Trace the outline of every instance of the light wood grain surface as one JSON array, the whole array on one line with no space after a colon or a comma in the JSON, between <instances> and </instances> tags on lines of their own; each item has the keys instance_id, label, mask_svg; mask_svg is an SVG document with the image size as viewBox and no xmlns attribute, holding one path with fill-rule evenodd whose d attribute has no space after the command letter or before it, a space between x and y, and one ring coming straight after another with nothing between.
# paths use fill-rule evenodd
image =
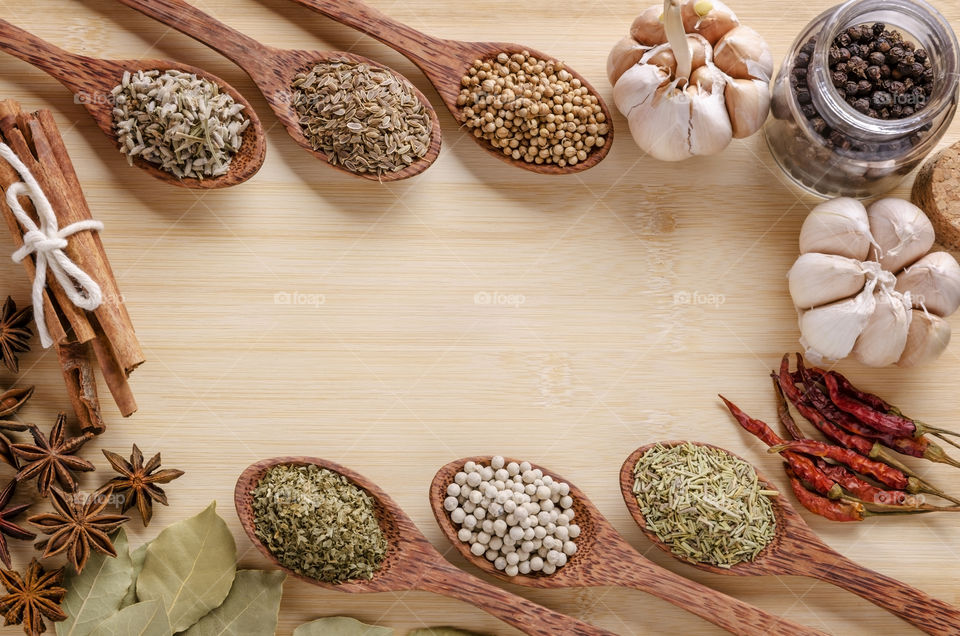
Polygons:
<instances>
[{"instance_id":1,"label":"light wood grain surface","mask_svg":"<svg viewBox=\"0 0 960 636\"><path fill-rule=\"evenodd\" d=\"M571 478L631 542L659 564L778 614L835 634L912 633L899 619L826 584L795 578L736 579L697 572L653 548L630 519L618 493L618 467L635 447L660 439L692 438L728 447L778 479L777 462L732 422L715 396L721 391L755 416L775 421L775 404L767 374L799 337L784 275L795 257L798 227L814 201L790 188L778 173L760 135L735 143L721 156L668 165L642 158L618 116L619 138L606 162L582 175L556 179L516 170L480 151L443 111L444 147L438 163L419 178L384 186L340 174L305 153L289 140L245 75L213 52L111 0L4 0L0 15L69 50L100 57L169 57L202 67L232 82L251 100L269 130L267 164L248 184L207 194L171 188L128 166L62 86L20 61L0 56L0 97L54 110L96 217L107 223L103 238L149 360L132 378L141 411L126 422L108 407L108 431L84 453L106 471L99 447L127 453L132 441L188 474L168 487L171 508L159 507L149 529L131 523L134 545L216 500L237 537L244 567L266 565L242 534L231 503L235 479L249 463L272 455L318 455L349 466L384 486L443 553L462 564L435 526L426 496L436 468L457 457L489 453L526 457ZM603 70L607 51L646 3L587 0L554 2L373 0L374 6L431 34L468 40L496 39L523 42L568 61L612 98ZM855 560L952 603L960 603L960 534L955 516L926 516L842 525L804 515L828 544ZM281 635L316 617L343 614L403 630L446 623L498 635L516 633L471 606L418 593L353 597L289 580L281 610ZM433 100L437 96L411 64L384 46L284 0L202 0L202 9L268 44L289 48L346 48L404 71ZM709 624L642 593L616 590L537 591L515 588L519 594L622 634L715 634ZM849 363L841 369L930 424L958 428L960 342L937 363L921 370L866 370ZM731 3L743 21L768 38L778 64L799 29L830 3L744 0ZM21 364L25 381L39 386L26 418L47 427L68 403L54 354L34 351ZM30 289L22 270L4 258L0 260L0 291L27 303ZM914 463L932 482L960 493L960 470ZM960 24L960 4L934 0L955 26ZM713 304L677 303L694 292ZM21 544L14 555L23 568L28 551ZM959 121L943 142L960 139ZM94 488L105 473L83 481ZM2 370L0 387L14 381ZM896 192L906 196L912 177Z\"/></svg>"}]
</instances>

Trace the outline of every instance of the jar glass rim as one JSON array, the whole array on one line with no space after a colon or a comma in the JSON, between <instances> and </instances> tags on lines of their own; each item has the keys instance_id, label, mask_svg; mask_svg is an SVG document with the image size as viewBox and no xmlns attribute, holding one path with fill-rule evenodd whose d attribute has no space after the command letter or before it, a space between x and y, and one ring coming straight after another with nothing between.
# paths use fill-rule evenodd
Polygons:
<instances>
[{"instance_id":1,"label":"jar glass rim","mask_svg":"<svg viewBox=\"0 0 960 636\"><path fill-rule=\"evenodd\" d=\"M820 96L843 124L882 137L895 137L910 134L930 123L940 114L942 105L955 101L958 88L958 71L960 67L960 45L954 32L948 22L938 10L924 0L850 0L828 11L832 18L832 24L815 43L813 55L820 63L811 66L816 76L828 88ZM844 30L852 26L871 22L864 14L880 12L905 14L927 29L927 33L915 33L905 28L905 34L918 40L931 39L938 41L936 54L939 59L934 91L925 107L910 116L898 119L879 119L857 110L839 96L829 75L829 51L835 38ZM899 29L904 28L892 21L887 25Z\"/></svg>"}]
</instances>

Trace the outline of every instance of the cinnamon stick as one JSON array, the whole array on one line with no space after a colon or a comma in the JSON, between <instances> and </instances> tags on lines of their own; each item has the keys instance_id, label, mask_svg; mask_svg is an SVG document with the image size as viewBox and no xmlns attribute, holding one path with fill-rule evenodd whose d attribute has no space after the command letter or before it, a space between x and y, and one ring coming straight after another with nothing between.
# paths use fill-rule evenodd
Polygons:
<instances>
[{"instance_id":1,"label":"cinnamon stick","mask_svg":"<svg viewBox=\"0 0 960 636\"><path fill-rule=\"evenodd\" d=\"M56 345L58 356L72 405L83 432L102 433L106 428L101 415L95 374L91 359L92 355L90 343L64 343Z\"/></svg>"},{"instance_id":2,"label":"cinnamon stick","mask_svg":"<svg viewBox=\"0 0 960 636\"><path fill-rule=\"evenodd\" d=\"M145 361L143 353L98 232L81 232L71 237L68 255L101 286L104 301L94 312L98 322L116 357L117 364L127 376ZM49 111L37 111L35 120L30 126L41 162L50 161L59 166L60 171L51 171L57 175L57 187L68 194L62 208L56 208L61 227L93 218L72 163L52 115Z\"/></svg>"},{"instance_id":3,"label":"cinnamon stick","mask_svg":"<svg viewBox=\"0 0 960 636\"><path fill-rule=\"evenodd\" d=\"M120 412L123 417L128 417L137 411L137 405L127 379L128 375L118 362L118 358L110 342L104 334L98 321L94 317L93 326L98 336L91 343L92 347L100 366L101 372L107 385Z\"/></svg>"}]
</instances>

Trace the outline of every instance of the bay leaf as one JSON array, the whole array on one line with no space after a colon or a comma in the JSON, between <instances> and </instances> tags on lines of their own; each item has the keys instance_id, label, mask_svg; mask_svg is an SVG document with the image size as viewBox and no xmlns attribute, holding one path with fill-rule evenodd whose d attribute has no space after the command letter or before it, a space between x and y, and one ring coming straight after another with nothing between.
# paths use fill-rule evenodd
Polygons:
<instances>
[{"instance_id":1,"label":"bay leaf","mask_svg":"<svg viewBox=\"0 0 960 636\"><path fill-rule=\"evenodd\" d=\"M166 613L161 603L157 600L148 600L130 606L121 610L99 625L91 632L89 636L169 636L173 633Z\"/></svg>"},{"instance_id":2,"label":"bay leaf","mask_svg":"<svg viewBox=\"0 0 960 636\"><path fill-rule=\"evenodd\" d=\"M130 554L132 573L130 585L126 594L120 605L121 609L137 603L138 600L136 590L136 585L141 571L142 571L147 549L149 543L144 543Z\"/></svg>"},{"instance_id":3,"label":"bay leaf","mask_svg":"<svg viewBox=\"0 0 960 636\"><path fill-rule=\"evenodd\" d=\"M92 553L82 573L73 573L66 576L63 586L68 590L61 605L67 616L66 620L55 624L58 636L87 636L93 629L120 609L121 603L133 580L131 559L125 531L122 527L112 540L117 554L116 558L97 552Z\"/></svg>"},{"instance_id":4,"label":"bay leaf","mask_svg":"<svg viewBox=\"0 0 960 636\"><path fill-rule=\"evenodd\" d=\"M183 633L183 636L273 636L277 628L278 616L285 573L277 571L242 570L237 572L229 593L221 605L205 616Z\"/></svg>"},{"instance_id":5,"label":"bay leaf","mask_svg":"<svg viewBox=\"0 0 960 636\"><path fill-rule=\"evenodd\" d=\"M327 617L303 624L295 629L293 636L392 636L395 631L391 628L368 625L349 617Z\"/></svg>"},{"instance_id":6,"label":"bay leaf","mask_svg":"<svg viewBox=\"0 0 960 636\"><path fill-rule=\"evenodd\" d=\"M230 590L236 571L236 546L232 534L224 521L216 512L216 501L200 514L167 527L147 547L143 567L137 582L137 596L141 601L158 600L166 611L173 633L185 630L223 602Z\"/></svg>"},{"instance_id":7,"label":"bay leaf","mask_svg":"<svg viewBox=\"0 0 960 636\"><path fill-rule=\"evenodd\" d=\"M451 627L444 626L442 627L435 627L418 629L408 632L407 636L483 636L483 635L473 632Z\"/></svg>"}]
</instances>

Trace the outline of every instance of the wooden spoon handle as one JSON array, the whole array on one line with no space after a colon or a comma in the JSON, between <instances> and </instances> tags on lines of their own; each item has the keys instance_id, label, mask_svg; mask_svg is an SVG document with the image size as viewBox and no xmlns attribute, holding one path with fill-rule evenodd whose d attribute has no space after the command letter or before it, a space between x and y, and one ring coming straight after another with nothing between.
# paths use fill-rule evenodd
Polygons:
<instances>
[{"instance_id":1,"label":"wooden spoon handle","mask_svg":"<svg viewBox=\"0 0 960 636\"><path fill-rule=\"evenodd\" d=\"M622 565L605 570L611 580L606 584L641 590L688 611L734 634L757 634L790 636L817 634L821 632L773 615L753 606L660 567L630 548L621 552Z\"/></svg>"},{"instance_id":2,"label":"wooden spoon handle","mask_svg":"<svg viewBox=\"0 0 960 636\"><path fill-rule=\"evenodd\" d=\"M814 551L808 550L802 561L798 558L795 567L800 573L826 581L853 593L892 613L926 633L935 635L960 634L960 609L950 605L906 584L862 566L824 546Z\"/></svg>"},{"instance_id":3,"label":"wooden spoon handle","mask_svg":"<svg viewBox=\"0 0 960 636\"><path fill-rule=\"evenodd\" d=\"M85 89L84 79L96 73L96 60L69 53L0 18L0 49L44 71L56 79L73 92L78 93Z\"/></svg>"},{"instance_id":4,"label":"wooden spoon handle","mask_svg":"<svg viewBox=\"0 0 960 636\"><path fill-rule=\"evenodd\" d=\"M363 3L359 0L292 0L295 2L369 35L400 52L410 59L428 75L442 68L442 61L447 59L450 54L448 41L432 37L389 17L380 11Z\"/></svg>"},{"instance_id":5,"label":"wooden spoon handle","mask_svg":"<svg viewBox=\"0 0 960 636\"><path fill-rule=\"evenodd\" d=\"M191 5L181 0L118 0L119 2L179 31L216 50L249 73L251 66L264 63L271 49L250 37L226 25Z\"/></svg>"},{"instance_id":6,"label":"wooden spoon handle","mask_svg":"<svg viewBox=\"0 0 960 636\"><path fill-rule=\"evenodd\" d=\"M582 636L616 636L615 634L532 602L522 597L508 592L456 568L444 560L429 569L416 584L416 589L460 600L475 606L531 636L556 636L560 634Z\"/></svg>"}]
</instances>

